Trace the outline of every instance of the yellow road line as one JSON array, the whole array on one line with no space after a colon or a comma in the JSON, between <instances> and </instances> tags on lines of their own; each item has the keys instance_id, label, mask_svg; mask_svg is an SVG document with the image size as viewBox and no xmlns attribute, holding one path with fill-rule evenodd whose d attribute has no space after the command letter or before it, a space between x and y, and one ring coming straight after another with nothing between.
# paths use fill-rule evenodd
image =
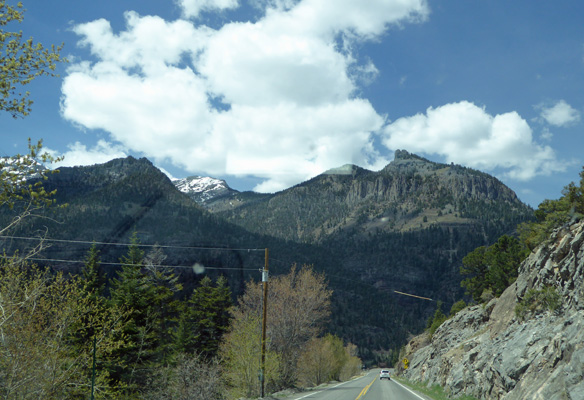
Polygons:
<instances>
[{"instance_id":1,"label":"yellow road line","mask_svg":"<svg viewBox=\"0 0 584 400\"><path fill-rule=\"evenodd\" d=\"M376 380L377 378L374 379L374 380L363 389L355 400L359 400L361 397L365 395L372 385Z\"/></svg>"}]
</instances>

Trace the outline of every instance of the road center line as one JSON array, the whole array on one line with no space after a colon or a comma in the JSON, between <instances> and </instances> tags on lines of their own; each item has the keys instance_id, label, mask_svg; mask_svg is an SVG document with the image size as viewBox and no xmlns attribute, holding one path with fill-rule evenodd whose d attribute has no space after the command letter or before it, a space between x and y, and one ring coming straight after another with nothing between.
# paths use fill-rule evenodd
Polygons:
<instances>
[{"instance_id":1,"label":"road center line","mask_svg":"<svg viewBox=\"0 0 584 400\"><path fill-rule=\"evenodd\" d=\"M342 382L336 385L326 389L315 392L312 392L304 396L298 398L295 400L301 400L313 395L323 392L327 390L332 389L337 387L348 383L352 381L353 380L349 380L349 381Z\"/></svg>"},{"instance_id":2,"label":"road center line","mask_svg":"<svg viewBox=\"0 0 584 400\"><path fill-rule=\"evenodd\" d=\"M374 378L374 380L364 388L356 399L357 400L358 400L367 393L367 392L372 385L377 379L378 378Z\"/></svg>"}]
</instances>

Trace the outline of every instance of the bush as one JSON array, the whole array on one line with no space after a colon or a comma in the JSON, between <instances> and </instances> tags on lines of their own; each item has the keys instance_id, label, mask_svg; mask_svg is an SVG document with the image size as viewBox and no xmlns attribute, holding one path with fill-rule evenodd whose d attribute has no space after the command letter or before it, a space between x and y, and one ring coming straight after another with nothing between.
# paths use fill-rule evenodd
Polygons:
<instances>
[{"instance_id":1,"label":"bush","mask_svg":"<svg viewBox=\"0 0 584 400\"><path fill-rule=\"evenodd\" d=\"M572 182L562 190L563 196L556 200L544 200L538 207L534 214L537 221L521 224L518 228L520 238L525 245L531 250L535 249L538 245L546 241L553 230L567 223L584 218L584 168L580 175L580 181L578 186Z\"/></svg>"},{"instance_id":2,"label":"bush","mask_svg":"<svg viewBox=\"0 0 584 400\"><path fill-rule=\"evenodd\" d=\"M428 322L428 330L431 337L435 332L440 326L440 325L448 319L444 313L442 311L442 302L438 300L436 310L433 316Z\"/></svg>"},{"instance_id":3,"label":"bush","mask_svg":"<svg viewBox=\"0 0 584 400\"><path fill-rule=\"evenodd\" d=\"M555 287L547 287L538 290L534 289L529 289L523 298L515 308L515 315L521 320L525 320L532 316L536 315L545 311L554 311L558 310L561 304L560 297Z\"/></svg>"},{"instance_id":4,"label":"bush","mask_svg":"<svg viewBox=\"0 0 584 400\"><path fill-rule=\"evenodd\" d=\"M452 317L465 308L466 308L467 305L465 301L464 300L460 300L452 305L450 312L450 317Z\"/></svg>"}]
</instances>

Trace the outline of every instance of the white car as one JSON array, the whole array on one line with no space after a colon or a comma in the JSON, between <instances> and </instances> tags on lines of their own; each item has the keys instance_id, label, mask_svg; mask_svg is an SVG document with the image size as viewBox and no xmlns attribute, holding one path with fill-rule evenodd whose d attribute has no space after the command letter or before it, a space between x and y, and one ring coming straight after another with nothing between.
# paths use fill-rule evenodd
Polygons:
<instances>
[{"instance_id":1,"label":"white car","mask_svg":"<svg viewBox=\"0 0 584 400\"><path fill-rule=\"evenodd\" d=\"M390 372L387 370L381 370L380 373L380 380L386 378L389 380L390 380Z\"/></svg>"}]
</instances>

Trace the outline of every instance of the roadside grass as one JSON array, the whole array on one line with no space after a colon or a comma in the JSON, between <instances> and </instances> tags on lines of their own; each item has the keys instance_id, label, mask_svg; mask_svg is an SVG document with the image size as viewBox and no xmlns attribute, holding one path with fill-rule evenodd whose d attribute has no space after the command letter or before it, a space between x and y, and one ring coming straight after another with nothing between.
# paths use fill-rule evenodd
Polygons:
<instances>
[{"instance_id":1,"label":"roadside grass","mask_svg":"<svg viewBox=\"0 0 584 400\"><path fill-rule=\"evenodd\" d=\"M470 396L466 395L462 395L458 397L451 397L446 394L441 386L436 385L429 387L422 383L412 382L400 377L401 378L392 377L392 378L414 390L420 393L422 393L430 397L435 400L478 400L477 398Z\"/></svg>"}]
</instances>

